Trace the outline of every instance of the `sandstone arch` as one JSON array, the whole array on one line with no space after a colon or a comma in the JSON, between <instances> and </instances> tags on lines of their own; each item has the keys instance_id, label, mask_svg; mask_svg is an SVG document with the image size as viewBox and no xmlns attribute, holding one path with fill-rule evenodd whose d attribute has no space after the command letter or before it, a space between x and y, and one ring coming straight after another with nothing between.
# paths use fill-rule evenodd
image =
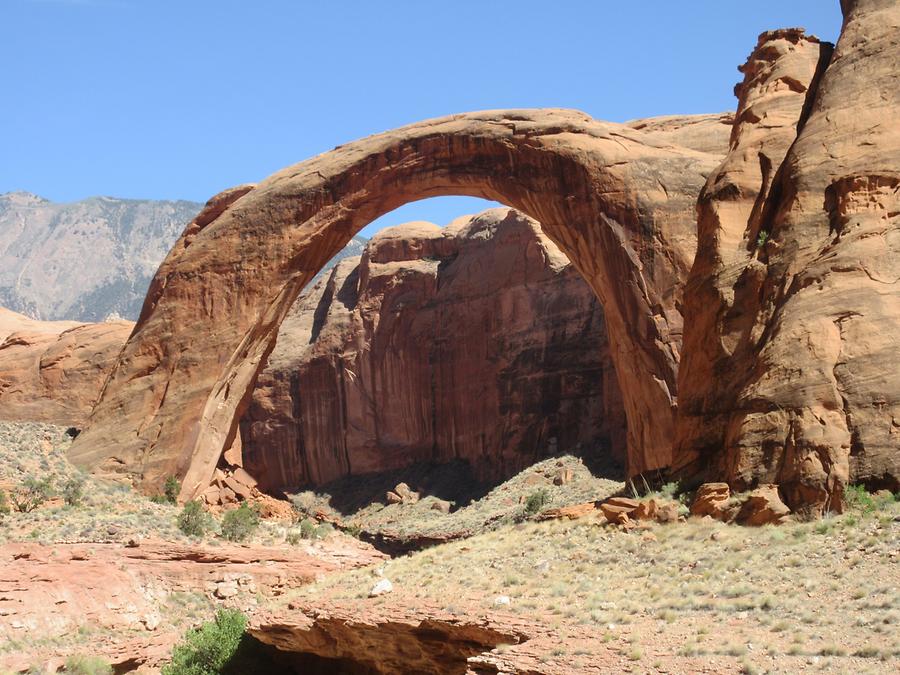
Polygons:
<instances>
[{"instance_id":1,"label":"sandstone arch","mask_svg":"<svg viewBox=\"0 0 900 675\"><path fill-rule=\"evenodd\" d=\"M140 319L106 385L88 426L70 450L74 462L94 470L126 472L148 488L173 472L184 477L182 498L188 498L207 485L222 452L230 445L249 391L272 346L281 320L304 285L363 225L404 203L432 196L455 194L487 198L513 206L540 221L546 233L567 254L603 302L629 423L629 470L634 473L669 464L681 333L680 293L696 248L694 199L719 158L690 134L679 136L674 121L664 133L597 121L572 110L474 112L425 122L350 143L276 173L258 185L235 188L214 198L183 234L153 279ZM674 139L699 149L673 145ZM723 120L702 118L714 125Z\"/></svg>"}]
</instances>

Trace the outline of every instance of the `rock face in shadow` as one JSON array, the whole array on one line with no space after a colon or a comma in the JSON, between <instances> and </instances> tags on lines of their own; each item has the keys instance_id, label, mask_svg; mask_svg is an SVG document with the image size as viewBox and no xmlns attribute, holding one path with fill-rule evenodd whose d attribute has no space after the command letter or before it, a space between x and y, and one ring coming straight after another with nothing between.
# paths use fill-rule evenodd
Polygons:
<instances>
[{"instance_id":1,"label":"rock face in shadow","mask_svg":"<svg viewBox=\"0 0 900 675\"><path fill-rule=\"evenodd\" d=\"M10 421L31 421L78 426L83 426L100 395L104 383L133 327L133 322L119 321L95 324L84 324L77 322L46 322L33 320L0 307L0 419Z\"/></svg>"},{"instance_id":2,"label":"rock face in shadow","mask_svg":"<svg viewBox=\"0 0 900 675\"><path fill-rule=\"evenodd\" d=\"M468 460L480 480L502 478L557 450L625 457L625 415L612 363L599 301L558 248L541 231L538 223L510 209L493 209L477 216L459 219L444 229L428 223L412 223L382 231L371 240L360 257L343 261L302 299L283 322L269 364L260 377L241 425L243 465L267 490L294 489L303 484L322 484L347 475L389 470L424 461Z\"/></svg>"},{"instance_id":3,"label":"rock face in shadow","mask_svg":"<svg viewBox=\"0 0 900 675\"><path fill-rule=\"evenodd\" d=\"M900 43L895 39L900 21L900 4L883 0L845 1L843 34L834 50L792 30L764 34L744 69L745 81L738 89L740 105L728 157L708 181L700 200L699 247L686 296L685 356L679 379L680 407L674 462L676 473L690 480L723 479L738 489L777 482L788 505L819 511L838 509L848 480L896 490L900 485L900 373L897 337L900 332L900 130L896 122L900 108Z\"/></svg>"}]
</instances>

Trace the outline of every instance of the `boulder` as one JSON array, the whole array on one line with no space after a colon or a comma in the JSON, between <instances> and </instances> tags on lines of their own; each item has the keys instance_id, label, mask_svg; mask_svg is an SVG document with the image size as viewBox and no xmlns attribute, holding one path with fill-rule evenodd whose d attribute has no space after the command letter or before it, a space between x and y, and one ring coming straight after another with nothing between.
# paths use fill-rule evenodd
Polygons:
<instances>
[{"instance_id":1,"label":"boulder","mask_svg":"<svg viewBox=\"0 0 900 675\"><path fill-rule=\"evenodd\" d=\"M679 503L668 501L658 504L656 516L657 523L673 523L679 521L680 514Z\"/></svg>"},{"instance_id":2,"label":"boulder","mask_svg":"<svg viewBox=\"0 0 900 675\"><path fill-rule=\"evenodd\" d=\"M770 524L779 524L785 521L792 511L782 502L777 486L769 484L760 486L751 492L742 503L737 519L740 524L751 526L760 526Z\"/></svg>"},{"instance_id":3,"label":"boulder","mask_svg":"<svg viewBox=\"0 0 900 675\"><path fill-rule=\"evenodd\" d=\"M574 479L574 472L569 468L561 468L555 473L553 480L553 484L557 486L561 486L569 484Z\"/></svg>"},{"instance_id":4,"label":"boulder","mask_svg":"<svg viewBox=\"0 0 900 675\"><path fill-rule=\"evenodd\" d=\"M430 508L433 510L439 511L443 513L450 513L452 505L450 501L445 500L441 499L435 499L432 503Z\"/></svg>"},{"instance_id":5,"label":"boulder","mask_svg":"<svg viewBox=\"0 0 900 675\"><path fill-rule=\"evenodd\" d=\"M636 509L629 515L634 518L640 520L656 520L659 510L658 503L654 498L641 500Z\"/></svg>"},{"instance_id":6,"label":"boulder","mask_svg":"<svg viewBox=\"0 0 900 675\"><path fill-rule=\"evenodd\" d=\"M557 508L549 509L541 512L537 517L538 520L565 519L574 520L596 513L597 507L595 502L589 502L578 504Z\"/></svg>"},{"instance_id":7,"label":"boulder","mask_svg":"<svg viewBox=\"0 0 900 675\"><path fill-rule=\"evenodd\" d=\"M730 504L731 491L727 483L705 483L698 488L690 508L691 515L698 517L709 516L719 520L728 521L734 517L734 510Z\"/></svg>"},{"instance_id":8,"label":"boulder","mask_svg":"<svg viewBox=\"0 0 900 675\"><path fill-rule=\"evenodd\" d=\"M384 595L393 591L393 584L388 578L382 578L375 584L369 592L369 596L370 598Z\"/></svg>"},{"instance_id":9,"label":"boulder","mask_svg":"<svg viewBox=\"0 0 900 675\"><path fill-rule=\"evenodd\" d=\"M634 499L623 497L611 497L600 504L600 508L607 520L612 524L626 524L630 519L631 514L640 506L640 502Z\"/></svg>"}]
</instances>

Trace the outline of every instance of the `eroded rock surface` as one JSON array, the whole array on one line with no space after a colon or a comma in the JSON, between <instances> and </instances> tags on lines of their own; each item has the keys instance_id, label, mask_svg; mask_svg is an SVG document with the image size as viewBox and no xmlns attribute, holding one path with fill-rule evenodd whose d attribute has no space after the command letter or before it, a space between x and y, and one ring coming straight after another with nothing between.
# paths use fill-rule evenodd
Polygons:
<instances>
[{"instance_id":1,"label":"eroded rock surface","mask_svg":"<svg viewBox=\"0 0 900 675\"><path fill-rule=\"evenodd\" d=\"M172 646L181 638L182 629L173 629L171 612L185 611L182 604L197 594L216 604L224 600L245 610L254 609L257 596L270 598L309 582L326 573L377 563L384 556L365 544L342 536L329 542L295 549L239 545L220 543L214 546L145 540L135 547L112 544L5 544L0 547L0 638L10 646L0 656L0 668L27 669L43 659L54 671L64 663L67 648L54 648L52 638L61 638L85 626L92 630L105 629L92 638L89 654L101 656L127 671L142 666L153 668L170 659ZM31 644L38 639L46 642L45 647Z\"/></svg>"},{"instance_id":2,"label":"eroded rock surface","mask_svg":"<svg viewBox=\"0 0 900 675\"><path fill-rule=\"evenodd\" d=\"M764 34L744 69L745 81L738 89L740 104L728 157L708 181L700 200L699 247L686 296L685 356L680 374L680 409L674 462L676 473L691 480L722 479L741 490L763 483L778 483L789 507L839 510L844 487L850 480L893 489L900 487L900 372L896 337L900 328L900 134L896 121L900 103L899 3L880 0L844 1L845 23L835 50L792 29Z\"/></svg>"},{"instance_id":3,"label":"eroded rock surface","mask_svg":"<svg viewBox=\"0 0 900 675\"><path fill-rule=\"evenodd\" d=\"M34 421L82 427L99 397L103 386L134 324L126 321L114 321L96 324L84 324L77 322L43 322L0 308L0 419L7 421Z\"/></svg>"},{"instance_id":4,"label":"eroded rock surface","mask_svg":"<svg viewBox=\"0 0 900 675\"><path fill-rule=\"evenodd\" d=\"M303 484L322 484L344 476L393 469L424 461L467 460L482 481L504 478L550 453L579 451L625 458L625 417L598 299L558 248L541 233L538 223L510 209L494 209L443 228L427 223L409 223L376 234L359 258L343 261L294 307L281 326L277 343L241 423L242 466L269 490L294 489Z\"/></svg>"}]
</instances>

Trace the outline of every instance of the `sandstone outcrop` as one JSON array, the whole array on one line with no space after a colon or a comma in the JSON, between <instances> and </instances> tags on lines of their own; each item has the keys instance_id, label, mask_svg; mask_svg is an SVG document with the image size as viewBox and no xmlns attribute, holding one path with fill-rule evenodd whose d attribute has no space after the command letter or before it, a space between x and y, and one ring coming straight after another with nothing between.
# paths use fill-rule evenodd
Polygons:
<instances>
[{"instance_id":1,"label":"sandstone outcrop","mask_svg":"<svg viewBox=\"0 0 900 675\"><path fill-rule=\"evenodd\" d=\"M501 201L534 217L590 284L602 302L628 420L628 466L632 472L669 465L681 334L681 289L695 250L694 200L701 186L721 156L680 146L624 125L598 122L581 113L561 110L521 110L468 113L425 122L350 143L273 175L257 186L244 186L216 199L190 224L152 281L139 322L110 378L88 426L72 447L71 459L90 470L125 472L149 489L173 472L184 477L182 499L204 491L223 452L231 446L255 381L275 343L278 328L304 284L366 223L407 201L444 194L463 194Z\"/></svg>"},{"instance_id":2,"label":"sandstone outcrop","mask_svg":"<svg viewBox=\"0 0 900 675\"><path fill-rule=\"evenodd\" d=\"M900 373L896 338L900 323L900 131L895 123L900 105L900 45L895 38L900 19L900 4L881 0L846 0L843 31L835 49L791 29L764 34L746 66L729 156L709 179L700 199L698 252L685 295L686 333L679 383L680 407L674 459L675 473L688 481L725 480L739 491L765 483L778 483L789 506L820 512L840 509L844 486L850 481L894 489L900 488Z\"/></svg>"},{"instance_id":3,"label":"sandstone outcrop","mask_svg":"<svg viewBox=\"0 0 900 675\"><path fill-rule=\"evenodd\" d=\"M268 491L293 490L304 484L324 484L342 476L394 469L415 463L467 460L480 480L501 480L550 453L568 452L625 458L625 416L599 301L568 261L534 221L510 209L493 209L477 216L462 218L445 228L420 222L387 229L370 240L361 259L346 259L302 298L281 325L277 344L257 384L240 429L242 464Z\"/></svg>"},{"instance_id":4,"label":"sandstone outcrop","mask_svg":"<svg viewBox=\"0 0 900 675\"><path fill-rule=\"evenodd\" d=\"M35 421L82 427L100 395L104 383L133 327L132 322L118 321L95 324L83 324L76 322L43 322L0 308L0 419L7 421Z\"/></svg>"},{"instance_id":5,"label":"sandstone outcrop","mask_svg":"<svg viewBox=\"0 0 900 675\"><path fill-rule=\"evenodd\" d=\"M85 625L107 629L92 636L90 654L104 657L125 671L143 665L156 667L170 658L172 645L181 639L181 630L173 629L165 615L167 599L198 592L219 600L227 597L232 605L254 604L257 594L272 597L312 581L322 574L376 563L385 557L365 544L343 537L311 547L289 549L219 543L216 547L199 544L188 545L146 540L133 547L109 544L72 545L6 544L0 547L0 638L9 648L0 653L0 669L28 670L41 656L56 669L66 660L50 639L66 635Z\"/></svg>"},{"instance_id":6,"label":"sandstone outcrop","mask_svg":"<svg viewBox=\"0 0 900 675\"><path fill-rule=\"evenodd\" d=\"M286 654L297 655L296 665L318 672L443 675L451 673L462 675L468 672L468 660L503 644L507 645L519 643L525 636L496 620L459 618L444 611L431 608L425 613L420 606L411 611L401 607L367 608L365 616L361 618L358 607L348 614L346 607L335 605L307 612L296 611L255 618L248 630L250 635Z\"/></svg>"}]
</instances>

